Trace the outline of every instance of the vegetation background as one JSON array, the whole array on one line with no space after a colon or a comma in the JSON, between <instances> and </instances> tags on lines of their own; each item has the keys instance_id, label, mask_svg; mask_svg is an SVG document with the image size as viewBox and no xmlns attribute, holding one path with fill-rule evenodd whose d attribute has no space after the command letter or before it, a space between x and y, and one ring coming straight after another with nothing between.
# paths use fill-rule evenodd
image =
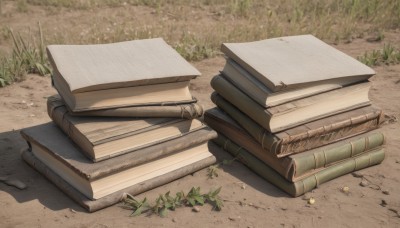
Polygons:
<instances>
[{"instance_id":1,"label":"vegetation background","mask_svg":"<svg viewBox=\"0 0 400 228\"><path fill-rule=\"evenodd\" d=\"M326 42L334 44L351 42L355 39L370 36L370 41L382 41L386 32L400 28L400 0L323 0L281 0L277 1L249 0L81 0L18 0L12 1L0 0L0 86L4 86L13 82L23 80L26 73L48 74L51 70L46 58L44 47L49 44L91 44L115 42L156 37L162 37L189 61L197 61L220 54L219 49L222 42L241 42L258 40L275 37L302 34L312 34ZM394 63L400 62L400 54L396 45L387 44L382 54L379 50L362 55L359 59L371 66L381 62Z\"/></svg>"}]
</instances>

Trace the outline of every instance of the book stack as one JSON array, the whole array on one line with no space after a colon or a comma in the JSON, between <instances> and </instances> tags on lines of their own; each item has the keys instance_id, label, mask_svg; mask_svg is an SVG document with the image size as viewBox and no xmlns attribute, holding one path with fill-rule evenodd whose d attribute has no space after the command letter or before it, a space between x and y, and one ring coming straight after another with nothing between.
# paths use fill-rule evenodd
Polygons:
<instances>
[{"instance_id":1,"label":"book stack","mask_svg":"<svg viewBox=\"0 0 400 228\"><path fill-rule=\"evenodd\" d=\"M95 211L119 202L125 193L134 195L167 183L203 168L215 162L216 158L208 151L208 141L216 137L217 133L195 118L203 115L202 108L191 95L188 87L190 80L199 75L198 71L187 62L173 49L161 39L147 39L110 44L90 45L51 45L46 48L53 67L53 83L59 94L49 97L47 101L48 114L52 122L22 130L21 133L30 147L21 154L25 161L42 174L78 203L91 212Z\"/></svg>"},{"instance_id":2,"label":"book stack","mask_svg":"<svg viewBox=\"0 0 400 228\"><path fill-rule=\"evenodd\" d=\"M222 45L222 51L227 57L226 64L221 73L212 79L211 84L215 91L210 97L217 107L205 113L205 122L219 133L215 142L238 158L251 169L292 196L299 196L313 189L319 185L342 175L380 163L384 158L384 151L382 147L385 138L382 133L373 130L378 128L382 114L381 110L372 107L368 97L370 85L368 79L375 73L372 69L310 35L303 35L270 39L247 43L227 43Z\"/></svg>"}]
</instances>

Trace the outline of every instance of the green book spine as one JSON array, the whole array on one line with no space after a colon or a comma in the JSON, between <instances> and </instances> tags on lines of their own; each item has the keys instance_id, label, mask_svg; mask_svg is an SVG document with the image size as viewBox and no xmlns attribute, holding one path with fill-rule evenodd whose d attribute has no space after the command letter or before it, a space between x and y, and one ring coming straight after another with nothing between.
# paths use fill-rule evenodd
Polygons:
<instances>
[{"instance_id":1,"label":"green book spine","mask_svg":"<svg viewBox=\"0 0 400 228\"><path fill-rule=\"evenodd\" d=\"M369 152L354 158L350 158L344 161L329 167L310 176L296 181L297 182L290 182L267 165L244 149L232 142L222 135L220 135L214 141L224 149L236 157L243 163L256 173L268 181L292 196L296 197L308 192L322 184L336 178L349 173L375 165L379 164L383 161L385 156L384 149L380 148Z\"/></svg>"}]
</instances>

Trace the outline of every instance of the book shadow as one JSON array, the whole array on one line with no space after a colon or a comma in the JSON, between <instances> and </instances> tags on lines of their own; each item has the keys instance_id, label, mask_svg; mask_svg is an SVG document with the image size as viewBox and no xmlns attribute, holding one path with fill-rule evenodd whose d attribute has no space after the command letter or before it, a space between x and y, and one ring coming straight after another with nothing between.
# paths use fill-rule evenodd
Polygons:
<instances>
[{"instance_id":1,"label":"book shadow","mask_svg":"<svg viewBox=\"0 0 400 228\"><path fill-rule=\"evenodd\" d=\"M43 176L21 159L21 152L28 147L27 143L21 136L18 129L17 130L0 133L0 177L14 180L18 180L25 184L27 188L21 190L16 187L8 185L1 181L0 182L0 194L7 193L15 199L18 203L23 204L33 200L37 200L46 208L57 211L69 208L79 212L87 212L77 204Z\"/></svg>"},{"instance_id":2,"label":"book shadow","mask_svg":"<svg viewBox=\"0 0 400 228\"><path fill-rule=\"evenodd\" d=\"M224 171L237 178L242 182L251 187L267 195L274 197L281 197L292 198L292 197L269 182L251 170L245 165L238 161L234 160L232 163L220 165L220 168ZM231 161L235 158L231 154L223 150L223 149L213 142L209 142L209 148L210 152L214 154L217 158L218 162L227 161Z\"/></svg>"}]
</instances>

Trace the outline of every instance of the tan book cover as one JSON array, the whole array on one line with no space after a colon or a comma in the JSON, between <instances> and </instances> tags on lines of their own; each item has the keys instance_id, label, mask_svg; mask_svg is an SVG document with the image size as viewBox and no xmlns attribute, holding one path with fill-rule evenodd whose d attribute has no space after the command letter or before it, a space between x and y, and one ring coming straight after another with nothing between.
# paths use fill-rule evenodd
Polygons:
<instances>
[{"instance_id":1,"label":"tan book cover","mask_svg":"<svg viewBox=\"0 0 400 228\"><path fill-rule=\"evenodd\" d=\"M270 108L266 108L260 105L241 91L221 75L216 75L211 81L211 85L216 92L260 125L272 133L278 132L320 119L358 108L370 105L368 94L371 83L367 82L361 83L334 90L304 98Z\"/></svg>"},{"instance_id":2,"label":"tan book cover","mask_svg":"<svg viewBox=\"0 0 400 228\"><path fill-rule=\"evenodd\" d=\"M21 130L21 134L28 143L31 153L54 172L80 192L90 199L98 199L131 186L141 183L197 162L214 156L208 150L207 142L216 136L214 131L204 129L200 131L180 138L174 141L156 145L136 154L136 152L131 153L97 163L93 163L83 155L80 149L53 124L49 123ZM135 158L139 158L143 156L142 163L138 163Z\"/></svg>"},{"instance_id":3,"label":"tan book cover","mask_svg":"<svg viewBox=\"0 0 400 228\"><path fill-rule=\"evenodd\" d=\"M58 108L60 106L65 106L68 110L70 115L77 116L107 117L138 117L147 118L151 117L172 118L179 118L192 119L201 117L203 114L203 107L199 104L195 98L191 101L187 103L179 104L152 105L136 106L115 108L98 110L87 111L79 112L72 112L65 103L59 95L52 95L47 100L47 107L49 108L48 113L52 113L54 109Z\"/></svg>"},{"instance_id":4,"label":"tan book cover","mask_svg":"<svg viewBox=\"0 0 400 228\"><path fill-rule=\"evenodd\" d=\"M75 116L71 115L66 106L60 105L59 100L49 99L48 106L48 112L49 116L60 129L74 141L82 150L86 155L94 161L99 161L144 148L170 140L200 129L206 127L203 123L196 119L166 118L132 118L110 117L89 117Z\"/></svg>"},{"instance_id":5,"label":"tan book cover","mask_svg":"<svg viewBox=\"0 0 400 228\"><path fill-rule=\"evenodd\" d=\"M371 106L363 107L311 122L283 131L276 133L271 133L254 121L223 98L214 92L211 97L212 101L231 118L243 128L260 144L262 148L278 157L283 157L288 155L305 151L347 138L373 130L379 127L382 117L382 111Z\"/></svg>"},{"instance_id":6,"label":"tan book cover","mask_svg":"<svg viewBox=\"0 0 400 228\"><path fill-rule=\"evenodd\" d=\"M60 83L64 83L70 92L75 93L117 88L165 83L190 80L201 74L200 72L191 65L161 38L155 38L153 39L135 40L123 42L106 44L80 45L49 45L47 48L47 53L56 77L60 79Z\"/></svg>"},{"instance_id":7,"label":"tan book cover","mask_svg":"<svg viewBox=\"0 0 400 228\"><path fill-rule=\"evenodd\" d=\"M345 79L349 84L366 80L376 73L373 70L355 59L327 44L312 35L300 35L296 36L290 36L243 43L223 43L220 50L227 56L235 61L257 79L274 92L286 89L308 86L315 82L319 82L323 81L331 83L339 83Z\"/></svg>"}]
</instances>

